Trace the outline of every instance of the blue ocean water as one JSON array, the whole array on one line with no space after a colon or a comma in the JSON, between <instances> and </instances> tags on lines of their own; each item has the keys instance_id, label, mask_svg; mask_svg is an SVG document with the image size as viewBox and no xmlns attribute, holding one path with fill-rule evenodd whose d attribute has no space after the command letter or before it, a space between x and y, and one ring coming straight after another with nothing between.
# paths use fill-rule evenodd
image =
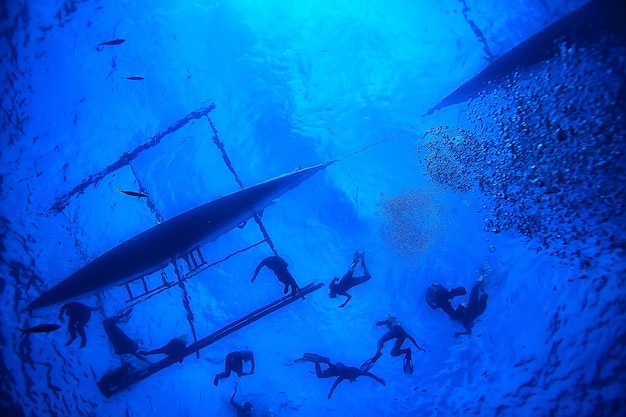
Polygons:
<instances>
[{"instance_id":1,"label":"blue ocean water","mask_svg":"<svg viewBox=\"0 0 626 417\"><path fill-rule=\"evenodd\" d=\"M474 98L423 116L446 95L525 40L586 2L406 1L267 1L35 2L12 0L0 4L2 79L1 249L0 412L3 416L236 416L229 400L253 403L255 416L444 416L467 415L534 416L614 416L626 413L624 255L625 137L624 41L618 33L592 40L545 39L559 51L529 68L521 68ZM76 299L94 309L86 327L87 345L69 344L66 329L22 335L18 328L57 322L60 303L27 313L22 310L37 297L113 247L192 208L284 174L328 161L332 164L278 198L260 214L192 252L199 271L182 258L139 281L111 286ZM132 355L116 355L103 326L104 319L130 310L129 318L118 327L143 350L155 349L180 336L190 345L283 297L283 285L265 268L254 283L249 282L259 261L276 253L285 259L299 286L322 283L324 287L242 327L195 353L106 397L96 383L124 363L138 372L148 365ZM296 361L309 351L356 368L372 356L386 328L374 324L393 315L426 352L412 348L413 374L403 371L403 356L391 357L392 340L370 372L385 380L385 386L366 376L339 384L330 400L327 396L335 378L316 378L314 363ZM468 299L471 287L480 278L490 299L469 336L455 336L464 326L425 304L428 285L465 286L468 294L451 300L454 306ZM350 289L351 301L327 296L329 283L349 270L355 251L363 251L372 280ZM255 374L213 382L229 351L254 351ZM145 193L138 199L119 190Z\"/></svg>"}]
</instances>

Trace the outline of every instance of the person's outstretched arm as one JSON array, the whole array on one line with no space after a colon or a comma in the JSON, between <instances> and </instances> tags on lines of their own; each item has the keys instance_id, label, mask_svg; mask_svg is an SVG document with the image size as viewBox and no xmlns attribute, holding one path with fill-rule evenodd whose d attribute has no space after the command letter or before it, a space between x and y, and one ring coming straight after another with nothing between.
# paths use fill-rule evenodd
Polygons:
<instances>
[{"instance_id":1,"label":"person's outstretched arm","mask_svg":"<svg viewBox=\"0 0 626 417\"><path fill-rule=\"evenodd\" d=\"M425 352L426 352L426 350L422 348L418 345L416 341L412 336L407 333L407 338L415 345L417 349L422 351Z\"/></svg>"},{"instance_id":2,"label":"person's outstretched arm","mask_svg":"<svg viewBox=\"0 0 626 417\"><path fill-rule=\"evenodd\" d=\"M152 364L152 362L151 362L147 359L137 352L133 352L132 355L141 360L149 364Z\"/></svg>"},{"instance_id":3,"label":"person's outstretched arm","mask_svg":"<svg viewBox=\"0 0 626 417\"><path fill-rule=\"evenodd\" d=\"M251 282L254 282L257 276L260 271L266 264L266 259L264 259L264 260L260 262L258 266L256 267L255 271L251 280Z\"/></svg>"},{"instance_id":4,"label":"person's outstretched arm","mask_svg":"<svg viewBox=\"0 0 626 417\"><path fill-rule=\"evenodd\" d=\"M344 379L343 377L338 377L332 385L327 397L329 399L331 398L333 393L336 388Z\"/></svg>"},{"instance_id":5,"label":"person's outstretched arm","mask_svg":"<svg viewBox=\"0 0 626 417\"><path fill-rule=\"evenodd\" d=\"M338 308L343 308L350 300L352 298L350 294L346 292L344 293L337 294L342 295L346 297L347 298L345 302L338 306Z\"/></svg>"}]
</instances>

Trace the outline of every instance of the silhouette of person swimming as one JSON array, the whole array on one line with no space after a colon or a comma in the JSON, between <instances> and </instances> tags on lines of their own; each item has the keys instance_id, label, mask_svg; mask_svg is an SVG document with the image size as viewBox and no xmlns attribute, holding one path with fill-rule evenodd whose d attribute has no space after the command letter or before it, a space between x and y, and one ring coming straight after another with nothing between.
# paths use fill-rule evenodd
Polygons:
<instances>
[{"instance_id":1,"label":"silhouette of person swimming","mask_svg":"<svg viewBox=\"0 0 626 417\"><path fill-rule=\"evenodd\" d=\"M317 354L311 353L305 353L302 358L295 361L300 362L306 361L314 363L317 377L320 378L328 378L337 377L332 386L327 396L328 399L330 399L338 385L343 381L348 380L354 383L359 376L366 376L373 379L379 383L385 386L385 381L366 370L344 365L343 363L339 362L333 364L327 357L323 357ZM322 370L320 363L324 363L326 365L326 369Z\"/></svg>"},{"instance_id":2,"label":"silhouette of person swimming","mask_svg":"<svg viewBox=\"0 0 626 417\"><path fill-rule=\"evenodd\" d=\"M225 359L225 363L224 365L225 371L216 375L214 379L214 385L217 386L220 379L228 378L232 371L236 373L238 377L254 374L255 362L253 352L246 350L244 351L237 351L228 353ZM243 372L243 362L251 362L251 367L249 372Z\"/></svg>"},{"instance_id":3,"label":"silhouette of person swimming","mask_svg":"<svg viewBox=\"0 0 626 417\"><path fill-rule=\"evenodd\" d=\"M361 370L368 371L382 355L382 350L386 342L395 338L396 340L390 352L391 356L396 357L401 355L405 355L403 365L403 371L408 374L413 374L413 365L411 348L409 347L402 349L402 345L406 339L409 339L419 351L427 352L419 346L414 338L401 326L396 317L390 315L388 319L376 323L376 326L386 325L389 330L378 340L376 354L361 365Z\"/></svg>"},{"instance_id":4,"label":"silhouette of person swimming","mask_svg":"<svg viewBox=\"0 0 626 417\"><path fill-rule=\"evenodd\" d=\"M169 341L166 345L160 348L155 349L148 351L138 351L138 354L143 355L165 354L165 355L177 358L180 358L179 362L182 363L184 358L185 349L187 345L185 340L181 338L174 338Z\"/></svg>"},{"instance_id":5,"label":"silhouette of person swimming","mask_svg":"<svg viewBox=\"0 0 626 417\"><path fill-rule=\"evenodd\" d=\"M299 290L299 288L294 278L288 270L287 262L279 256L271 256L262 260L256 268L251 281L254 282L258 274L263 267L266 267L274 273L279 281L284 284L284 294L288 293L290 286L291 288L291 295L295 296Z\"/></svg>"},{"instance_id":6,"label":"silhouette of person swimming","mask_svg":"<svg viewBox=\"0 0 626 417\"><path fill-rule=\"evenodd\" d=\"M471 335L475 319L483 314L487 306L488 294L484 293L483 283L483 279L479 278L472 287L469 300L467 304L463 303L459 305L454 309L451 304L450 300L458 296L465 295L467 292L465 288L461 286L451 290L448 290L440 284L433 284L428 287L425 299L428 305L433 309L440 308L452 319L462 324L465 329L465 332L455 332L455 336L467 335Z\"/></svg>"},{"instance_id":7,"label":"silhouette of person swimming","mask_svg":"<svg viewBox=\"0 0 626 417\"><path fill-rule=\"evenodd\" d=\"M77 337L77 333L81 338L80 348L84 348L86 345L86 336L84 328L90 319L91 317L91 312L97 310L97 309L89 307L79 302L70 302L63 305L60 309L58 318L61 323L64 323L64 312L68 318L68 324L67 329L70 335L70 338L65 345L70 345Z\"/></svg>"},{"instance_id":8,"label":"silhouette of person swimming","mask_svg":"<svg viewBox=\"0 0 626 417\"><path fill-rule=\"evenodd\" d=\"M122 330L117 327L117 323L128 321L131 311L129 310L119 315L113 316L103 320L103 327L114 349L115 354L121 355L124 354L130 354L143 361L148 363L152 363L150 361L142 356L137 352L138 348L138 344L127 336Z\"/></svg>"},{"instance_id":9,"label":"silhouette of person swimming","mask_svg":"<svg viewBox=\"0 0 626 417\"><path fill-rule=\"evenodd\" d=\"M353 261L348 270L339 281L339 277L334 277L329 286L329 297L334 298L338 295L341 295L347 298L344 303L338 306L338 308L343 308L351 300L352 296L347 291L356 286L366 282L371 279L371 277L364 260L364 253L359 253L358 251L354 253ZM363 275L356 277L353 276L355 268L360 266L363 270Z\"/></svg>"},{"instance_id":10,"label":"silhouette of person swimming","mask_svg":"<svg viewBox=\"0 0 626 417\"><path fill-rule=\"evenodd\" d=\"M252 411L253 407L252 403L246 401L241 405L237 403L234 399L237 393L237 385L235 382L235 388L230 400L230 405L237 410L237 417L252 417Z\"/></svg>"}]
</instances>

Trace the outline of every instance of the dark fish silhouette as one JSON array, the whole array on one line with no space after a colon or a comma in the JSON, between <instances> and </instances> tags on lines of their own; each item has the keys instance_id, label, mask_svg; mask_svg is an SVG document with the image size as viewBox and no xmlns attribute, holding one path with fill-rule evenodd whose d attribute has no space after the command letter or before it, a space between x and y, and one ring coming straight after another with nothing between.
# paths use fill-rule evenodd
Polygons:
<instances>
[{"instance_id":1,"label":"dark fish silhouette","mask_svg":"<svg viewBox=\"0 0 626 417\"><path fill-rule=\"evenodd\" d=\"M146 194L141 192L129 191L123 190L118 187L117 186L117 191L124 194L135 197L140 198L146 198L149 196Z\"/></svg>"},{"instance_id":2,"label":"dark fish silhouette","mask_svg":"<svg viewBox=\"0 0 626 417\"><path fill-rule=\"evenodd\" d=\"M111 40L103 42L98 44L98 46L110 46L119 45L124 42L125 42L125 39L113 39L115 40Z\"/></svg>"},{"instance_id":3,"label":"dark fish silhouette","mask_svg":"<svg viewBox=\"0 0 626 417\"><path fill-rule=\"evenodd\" d=\"M143 76L137 75L135 76L123 77L128 80L132 80L137 81L146 79Z\"/></svg>"},{"instance_id":4,"label":"dark fish silhouette","mask_svg":"<svg viewBox=\"0 0 626 417\"><path fill-rule=\"evenodd\" d=\"M60 328L60 325L56 324L52 324L44 323L45 324L40 324L29 328L23 329L21 329L17 328L23 333L21 334L32 333L46 333L54 331Z\"/></svg>"}]
</instances>

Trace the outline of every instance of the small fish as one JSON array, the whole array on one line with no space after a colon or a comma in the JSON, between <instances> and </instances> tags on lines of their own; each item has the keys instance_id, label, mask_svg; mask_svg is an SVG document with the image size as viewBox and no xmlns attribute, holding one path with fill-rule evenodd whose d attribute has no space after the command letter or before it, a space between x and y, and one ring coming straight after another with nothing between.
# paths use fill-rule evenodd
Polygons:
<instances>
[{"instance_id":1,"label":"small fish","mask_svg":"<svg viewBox=\"0 0 626 417\"><path fill-rule=\"evenodd\" d=\"M118 187L117 186L117 191L124 194L135 197L140 198L146 198L149 196L146 194L141 192L129 191L123 190Z\"/></svg>"},{"instance_id":2,"label":"small fish","mask_svg":"<svg viewBox=\"0 0 626 417\"><path fill-rule=\"evenodd\" d=\"M126 39L113 39L115 40L111 40L103 42L98 44L98 46L110 46L119 45L126 41L124 40Z\"/></svg>"},{"instance_id":3,"label":"small fish","mask_svg":"<svg viewBox=\"0 0 626 417\"><path fill-rule=\"evenodd\" d=\"M45 324L40 324L29 328L23 329L21 329L17 328L23 333L21 334L32 333L46 333L54 331L60 328L60 325L56 324L52 324L44 323Z\"/></svg>"},{"instance_id":4,"label":"small fish","mask_svg":"<svg viewBox=\"0 0 626 417\"><path fill-rule=\"evenodd\" d=\"M128 80L132 80L137 81L146 79L143 76L137 75L136 76L122 77Z\"/></svg>"}]
</instances>

